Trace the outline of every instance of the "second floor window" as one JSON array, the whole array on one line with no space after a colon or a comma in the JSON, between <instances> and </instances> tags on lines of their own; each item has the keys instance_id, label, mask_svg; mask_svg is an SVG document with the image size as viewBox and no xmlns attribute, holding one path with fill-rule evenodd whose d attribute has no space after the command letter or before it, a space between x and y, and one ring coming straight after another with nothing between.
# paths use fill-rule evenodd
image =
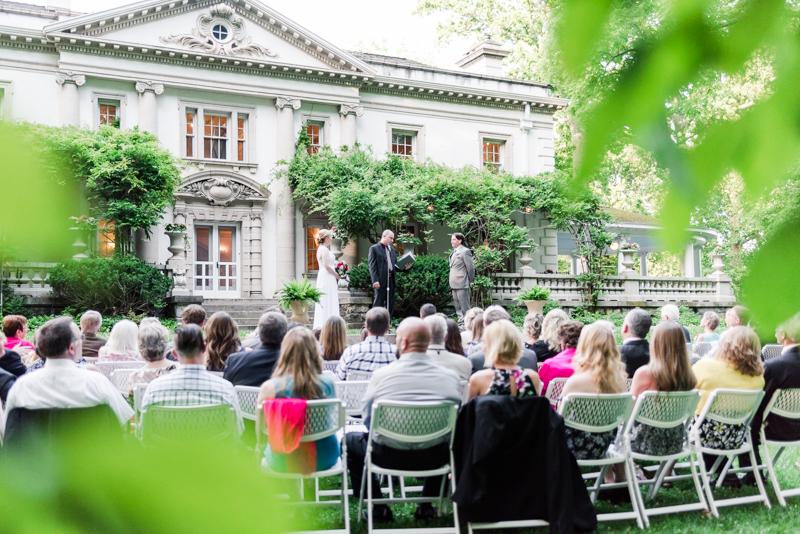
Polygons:
<instances>
[{"instance_id":1,"label":"second floor window","mask_svg":"<svg viewBox=\"0 0 800 534\"><path fill-rule=\"evenodd\" d=\"M185 145L184 158L205 159L247 163L251 160L250 148L251 124L249 124L250 114L233 111L210 111L200 108L191 108L187 107L184 112L184 129L182 141Z\"/></svg>"},{"instance_id":2,"label":"second floor window","mask_svg":"<svg viewBox=\"0 0 800 534\"><path fill-rule=\"evenodd\" d=\"M312 122L308 122L306 126L306 133L309 138L309 145L307 148L308 155L318 154L323 144L323 124Z\"/></svg>"},{"instance_id":3,"label":"second floor window","mask_svg":"<svg viewBox=\"0 0 800 534\"><path fill-rule=\"evenodd\" d=\"M113 126L119 128L119 102L113 101L109 101L99 100L99 124Z\"/></svg>"},{"instance_id":4,"label":"second floor window","mask_svg":"<svg viewBox=\"0 0 800 534\"><path fill-rule=\"evenodd\" d=\"M407 157L414 157L414 148L415 136L410 134L393 132L392 135L392 154Z\"/></svg>"},{"instance_id":5,"label":"second floor window","mask_svg":"<svg viewBox=\"0 0 800 534\"><path fill-rule=\"evenodd\" d=\"M491 141L483 141L483 165L496 172L500 171L502 164L502 156L501 152L503 147L502 143Z\"/></svg>"},{"instance_id":6,"label":"second floor window","mask_svg":"<svg viewBox=\"0 0 800 534\"><path fill-rule=\"evenodd\" d=\"M237 161L243 162L247 160L246 155L246 117L239 115L237 118Z\"/></svg>"},{"instance_id":7,"label":"second floor window","mask_svg":"<svg viewBox=\"0 0 800 534\"><path fill-rule=\"evenodd\" d=\"M206 114L204 117L204 157L211 159L227 159L228 125L228 117L220 115L212 115Z\"/></svg>"},{"instance_id":8,"label":"second floor window","mask_svg":"<svg viewBox=\"0 0 800 534\"><path fill-rule=\"evenodd\" d=\"M192 158L194 155L194 130L196 115L195 111L186 111L186 157Z\"/></svg>"}]
</instances>

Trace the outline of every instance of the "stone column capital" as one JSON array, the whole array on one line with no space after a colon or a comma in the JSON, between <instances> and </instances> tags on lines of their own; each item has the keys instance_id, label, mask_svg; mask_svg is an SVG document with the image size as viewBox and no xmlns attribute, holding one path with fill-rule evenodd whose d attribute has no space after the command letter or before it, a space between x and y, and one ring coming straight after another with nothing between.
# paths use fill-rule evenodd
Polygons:
<instances>
[{"instance_id":1,"label":"stone column capital","mask_svg":"<svg viewBox=\"0 0 800 534\"><path fill-rule=\"evenodd\" d=\"M282 109L287 106L291 107L292 109L297 110L301 107L301 99L297 98L285 96L278 96L275 101L275 105L277 109Z\"/></svg>"},{"instance_id":2,"label":"stone column capital","mask_svg":"<svg viewBox=\"0 0 800 534\"><path fill-rule=\"evenodd\" d=\"M81 86L85 84L86 80L85 75L77 74L72 71L58 71L55 76L55 80L59 85L70 84L74 84L77 86Z\"/></svg>"},{"instance_id":3,"label":"stone column capital","mask_svg":"<svg viewBox=\"0 0 800 534\"><path fill-rule=\"evenodd\" d=\"M345 116L351 113L355 114L357 117L361 117L363 114L363 106L355 104L341 104L339 107L339 115Z\"/></svg>"},{"instance_id":4,"label":"stone column capital","mask_svg":"<svg viewBox=\"0 0 800 534\"><path fill-rule=\"evenodd\" d=\"M163 94L164 89L164 85L160 83L157 83L151 80L145 81L140 81L135 84L135 88L138 93L142 94L146 92L146 91L150 91L157 95Z\"/></svg>"}]
</instances>

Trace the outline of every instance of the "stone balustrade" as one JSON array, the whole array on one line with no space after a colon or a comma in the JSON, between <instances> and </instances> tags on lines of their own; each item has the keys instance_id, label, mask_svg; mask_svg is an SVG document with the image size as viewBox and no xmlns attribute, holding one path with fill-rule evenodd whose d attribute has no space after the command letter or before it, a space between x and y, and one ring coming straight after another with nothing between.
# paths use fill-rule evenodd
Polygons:
<instances>
[{"instance_id":1,"label":"stone balustrade","mask_svg":"<svg viewBox=\"0 0 800 534\"><path fill-rule=\"evenodd\" d=\"M16 295L27 295L35 297L45 296L49 294L51 289L49 283L50 272L57 263L29 262L8 262L3 265L2 279L7 282Z\"/></svg>"}]
</instances>

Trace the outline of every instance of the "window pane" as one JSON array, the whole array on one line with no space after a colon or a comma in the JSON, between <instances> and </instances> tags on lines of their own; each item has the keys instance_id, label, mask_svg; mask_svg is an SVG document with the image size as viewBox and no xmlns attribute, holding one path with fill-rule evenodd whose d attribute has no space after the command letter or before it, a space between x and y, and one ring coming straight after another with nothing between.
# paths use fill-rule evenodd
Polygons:
<instances>
[{"instance_id":1,"label":"window pane","mask_svg":"<svg viewBox=\"0 0 800 534\"><path fill-rule=\"evenodd\" d=\"M113 257L115 249L115 244L114 221L99 220L98 223L98 256L103 257Z\"/></svg>"},{"instance_id":2,"label":"window pane","mask_svg":"<svg viewBox=\"0 0 800 534\"><path fill-rule=\"evenodd\" d=\"M210 261L209 255L210 245L210 228L206 227L196 227L196 234L195 242L196 248L196 261L201 261L206 262Z\"/></svg>"},{"instance_id":3,"label":"window pane","mask_svg":"<svg viewBox=\"0 0 800 534\"><path fill-rule=\"evenodd\" d=\"M234 229L228 228L219 228L219 261L229 263L233 261L234 249Z\"/></svg>"},{"instance_id":4,"label":"window pane","mask_svg":"<svg viewBox=\"0 0 800 534\"><path fill-rule=\"evenodd\" d=\"M242 141L238 141L237 154L238 161L244 161L244 142Z\"/></svg>"},{"instance_id":5,"label":"window pane","mask_svg":"<svg viewBox=\"0 0 800 534\"><path fill-rule=\"evenodd\" d=\"M186 131L187 135L192 135L194 132L193 127L194 129L194 113L190 112L187 112L186 115L187 130Z\"/></svg>"},{"instance_id":6,"label":"window pane","mask_svg":"<svg viewBox=\"0 0 800 534\"><path fill-rule=\"evenodd\" d=\"M187 136L186 141L186 157L190 157L189 158L193 157L193 138Z\"/></svg>"},{"instance_id":7,"label":"window pane","mask_svg":"<svg viewBox=\"0 0 800 534\"><path fill-rule=\"evenodd\" d=\"M312 271L320 270L316 259L317 247L317 238L320 228L306 228L307 248L307 270Z\"/></svg>"},{"instance_id":8,"label":"window pane","mask_svg":"<svg viewBox=\"0 0 800 534\"><path fill-rule=\"evenodd\" d=\"M238 139L244 140L244 132L245 120L243 117L239 117L238 120Z\"/></svg>"}]
</instances>

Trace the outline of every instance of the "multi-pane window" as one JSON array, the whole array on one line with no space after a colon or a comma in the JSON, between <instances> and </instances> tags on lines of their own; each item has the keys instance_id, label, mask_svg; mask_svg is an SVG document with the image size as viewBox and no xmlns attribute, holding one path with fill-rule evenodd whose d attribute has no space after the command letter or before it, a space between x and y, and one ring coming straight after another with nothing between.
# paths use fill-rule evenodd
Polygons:
<instances>
[{"instance_id":1,"label":"multi-pane window","mask_svg":"<svg viewBox=\"0 0 800 534\"><path fill-rule=\"evenodd\" d=\"M237 118L237 160L242 162L246 161L246 124L247 120L246 116L239 115Z\"/></svg>"},{"instance_id":2,"label":"multi-pane window","mask_svg":"<svg viewBox=\"0 0 800 534\"><path fill-rule=\"evenodd\" d=\"M99 103L99 124L119 127L119 103L115 101L107 101L101 100Z\"/></svg>"},{"instance_id":3,"label":"multi-pane window","mask_svg":"<svg viewBox=\"0 0 800 534\"><path fill-rule=\"evenodd\" d=\"M392 154L407 157L413 157L414 153L414 135L402 133L392 133Z\"/></svg>"},{"instance_id":4,"label":"multi-pane window","mask_svg":"<svg viewBox=\"0 0 800 534\"><path fill-rule=\"evenodd\" d=\"M502 149L502 143L491 141L483 141L483 162L484 166L488 167L495 171L499 171L501 169L502 159L501 153Z\"/></svg>"},{"instance_id":5,"label":"multi-pane window","mask_svg":"<svg viewBox=\"0 0 800 534\"><path fill-rule=\"evenodd\" d=\"M306 227L307 251L307 271L319 271L319 266L316 256L318 247L317 237L321 228Z\"/></svg>"},{"instance_id":6,"label":"multi-pane window","mask_svg":"<svg viewBox=\"0 0 800 534\"><path fill-rule=\"evenodd\" d=\"M186 157L191 158L194 156L194 144L195 134L194 132L196 113L194 110L187 110L186 115Z\"/></svg>"},{"instance_id":7,"label":"multi-pane window","mask_svg":"<svg viewBox=\"0 0 800 534\"><path fill-rule=\"evenodd\" d=\"M214 115L204 114L204 157L212 159L227 159L228 123L228 117L221 115Z\"/></svg>"},{"instance_id":8,"label":"multi-pane window","mask_svg":"<svg viewBox=\"0 0 800 534\"><path fill-rule=\"evenodd\" d=\"M98 223L98 256L104 258L112 257L114 255L115 247L115 227L113 221L101 220Z\"/></svg>"},{"instance_id":9,"label":"multi-pane window","mask_svg":"<svg viewBox=\"0 0 800 534\"><path fill-rule=\"evenodd\" d=\"M318 154L323 144L323 125L319 123L309 122L306 125L306 133L309 138L309 145L307 148L308 155Z\"/></svg>"}]
</instances>

